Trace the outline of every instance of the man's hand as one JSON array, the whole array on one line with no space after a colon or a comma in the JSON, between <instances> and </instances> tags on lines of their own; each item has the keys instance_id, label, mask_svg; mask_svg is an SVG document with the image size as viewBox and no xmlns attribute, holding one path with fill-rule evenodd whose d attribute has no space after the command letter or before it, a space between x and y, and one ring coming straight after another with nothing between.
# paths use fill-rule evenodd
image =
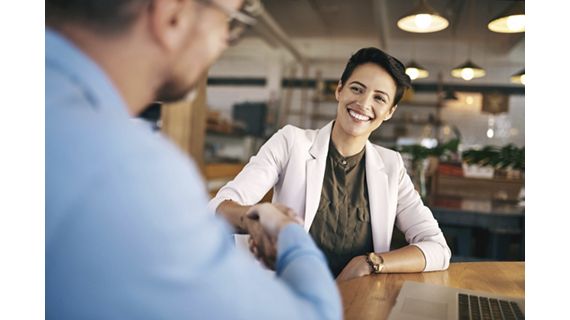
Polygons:
<instances>
[{"instance_id":1,"label":"man's hand","mask_svg":"<svg viewBox=\"0 0 570 320\"><path fill-rule=\"evenodd\" d=\"M261 224L258 220L252 220L248 219L247 225L250 236L248 240L249 248L255 257L260 261L268 268L272 270L275 270L275 265L277 253L276 250L276 243L264 230Z\"/></svg>"},{"instance_id":2,"label":"man's hand","mask_svg":"<svg viewBox=\"0 0 570 320\"><path fill-rule=\"evenodd\" d=\"M366 256L362 255L363 256L357 256L352 259L343 269L341 273L337 276L336 281L343 281L348 280L359 277L369 275L371 274L371 269L369 264L368 264Z\"/></svg>"},{"instance_id":3,"label":"man's hand","mask_svg":"<svg viewBox=\"0 0 570 320\"><path fill-rule=\"evenodd\" d=\"M251 252L270 269L274 270L277 255L276 248L278 234L283 227L290 223L297 223L302 224L302 222L291 209L279 204L262 203L251 207L246 214L246 223L249 235L250 233L249 245Z\"/></svg>"}]
</instances>

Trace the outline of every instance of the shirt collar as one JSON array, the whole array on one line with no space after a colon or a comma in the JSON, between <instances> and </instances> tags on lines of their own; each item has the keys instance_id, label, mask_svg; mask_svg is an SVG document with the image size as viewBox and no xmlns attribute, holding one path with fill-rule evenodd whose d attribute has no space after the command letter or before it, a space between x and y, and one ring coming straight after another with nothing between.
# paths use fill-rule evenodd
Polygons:
<instances>
[{"instance_id":1,"label":"shirt collar","mask_svg":"<svg viewBox=\"0 0 570 320\"><path fill-rule=\"evenodd\" d=\"M61 73L65 76L82 90L86 98L95 110L109 112L122 116L129 117L127 106L110 79L99 65L78 48L71 41L52 29L46 27L45 32L45 43L46 69L50 68Z\"/></svg>"},{"instance_id":2,"label":"shirt collar","mask_svg":"<svg viewBox=\"0 0 570 320\"><path fill-rule=\"evenodd\" d=\"M342 156L338 151L334 145L334 144L331 138L329 144L329 154L335 164L339 165L344 168L352 168L358 164L361 160L365 153L365 147L358 153L354 155L347 157Z\"/></svg>"}]
</instances>

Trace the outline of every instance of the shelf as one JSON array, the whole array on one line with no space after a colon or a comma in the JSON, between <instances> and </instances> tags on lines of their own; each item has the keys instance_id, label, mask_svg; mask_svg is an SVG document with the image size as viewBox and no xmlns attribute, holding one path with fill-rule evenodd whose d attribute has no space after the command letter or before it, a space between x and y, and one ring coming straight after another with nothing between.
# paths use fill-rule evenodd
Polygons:
<instances>
[{"instance_id":1,"label":"shelf","mask_svg":"<svg viewBox=\"0 0 570 320\"><path fill-rule=\"evenodd\" d=\"M298 110L293 110L295 111L290 111L289 114L290 115L307 116L309 119L314 120L324 120L328 121L333 120L336 116L336 114L327 115L325 114L318 114L307 112L309 113L304 113Z\"/></svg>"},{"instance_id":2,"label":"shelf","mask_svg":"<svg viewBox=\"0 0 570 320\"><path fill-rule=\"evenodd\" d=\"M290 110L288 113L288 115L309 115L308 113L304 112L301 110Z\"/></svg>"},{"instance_id":3,"label":"shelf","mask_svg":"<svg viewBox=\"0 0 570 320\"><path fill-rule=\"evenodd\" d=\"M487 179L483 178L462 177L450 175L444 175L437 173L433 182L432 189L434 193L438 195L467 197L518 201L521 189L524 185L524 179L509 179L502 177L495 177Z\"/></svg>"},{"instance_id":4,"label":"shelf","mask_svg":"<svg viewBox=\"0 0 570 320\"><path fill-rule=\"evenodd\" d=\"M398 105L400 106L398 107L407 106L420 107L433 108L437 108L439 107L437 102L431 101L400 101Z\"/></svg>"},{"instance_id":5,"label":"shelf","mask_svg":"<svg viewBox=\"0 0 570 320\"><path fill-rule=\"evenodd\" d=\"M312 120L317 120L330 121L335 119L336 117L336 113L335 115L317 114L311 114L313 115L309 115Z\"/></svg>"},{"instance_id":6,"label":"shelf","mask_svg":"<svg viewBox=\"0 0 570 320\"><path fill-rule=\"evenodd\" d=\"M326 96L328 97L320 98L314 98L310 100L314 103L338 103L338 102L335 97L336 96Z\"/></svg>"},{"instance_id":7,"label":"shelf","mask_svg":"<svg viewBox=\"0 0 570 320\"><path fill-rule=\"evenodd\" d=\"M206 163L204 170L204 175L207 180L211 180L223 178L233 178L244 168L245 164L240 162L214 162L212 163Z\"/></svg>"},{"instance_id":8,"label":"shelf","mask_svg":"<svg viewBox=\"0 0 570 320\"><path fill-rule=\"evenodd\" d=\"M249 135L243 132L227 132L217 131L207 130L206 133L207 136L220 137L239 138L243 138L252 135Z\"/></svg>"}]
</instances>

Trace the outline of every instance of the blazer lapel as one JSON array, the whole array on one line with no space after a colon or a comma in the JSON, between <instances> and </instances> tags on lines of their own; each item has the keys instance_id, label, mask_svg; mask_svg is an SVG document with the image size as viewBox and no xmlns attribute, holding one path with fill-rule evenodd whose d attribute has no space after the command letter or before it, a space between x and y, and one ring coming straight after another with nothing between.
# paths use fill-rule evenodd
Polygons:
<instances>
[{"instance_id":1,"label":"blazer lapel","mask_svg":"<svg viewBox=\"0 0 570 320\"><path fill-rule=\"evenodd\" d=\"M306 165L306 190L304 226L305 230L309 231L311 225L315 217L320 200L326 166L326 161L333 121L332 121L324 127L319 130L313 144L309 150L309 156Z\"/></svg>"},{"instance_id":2,"label":"blazer lapel","mask_svg":"<svg viewBox=\"0 0 570 320\"><path fill-rule=\"evenodd\" d=\"M368 197L370 209L372 231L373 243L375 252L385 252L389 250L389 246L392 230L388 230L392 224L389 220L388 177L385 171L384 162L377 151L368 140L366 146L365 162L366 164L366 175L368 191Z\"/></svg>"}]
</instances>

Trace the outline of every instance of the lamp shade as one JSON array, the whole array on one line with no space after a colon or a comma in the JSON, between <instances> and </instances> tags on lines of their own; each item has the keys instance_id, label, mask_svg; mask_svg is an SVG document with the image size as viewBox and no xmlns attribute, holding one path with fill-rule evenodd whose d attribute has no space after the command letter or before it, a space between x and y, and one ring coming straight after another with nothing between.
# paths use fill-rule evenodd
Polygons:
<instances>
[{"instance_id":1,"label":"lamp shade","mask_svg":"<svg viewBox=\"0 0 570 320\"><path fill-rule=\"evenodd\" d=\"M427 4L426 0L420 0L420 3L409 13L405 15L398 20L397 25L402 30L415 33L428 33L440 31L444 29L449 25L449 21Z\"/></svg>"},{"instance_id":2,"label":"lamp shade","mask_svg":"<svg viewBox=\"0 0 570 320\"><path fill-rule=\"evenodd\" d=\"M511 82L525 85L525 69L522 69L522 70L515 74L511 76Z\"/></svg>"},{"instance_id":3,"label":"lamp shade","mask_svg":"<svg viewBox=\"0 0 570 320\"><path fill-rule=\"evenodd\" d=\"M414 61L412 60L406 67L405 73L413 80L418 79L425 78L429 76L429 72L423 67L418 64Z\"/></svg>"},{"instance_id":4,"label":"lamp shade","mask_svg":"<svg viewBox=\"0 0 570 320\"><path fill-rule=\"evenodd\" d=\"M525 14L524 1L513 1L515 2L499 15L493 19L488 23L488 27L491 31L499 33L516 33L525 32Z\"/></svg>"},{"instance_id":5,"label":"lamp shade","mask_svg":"<svg viewBox=\"0 0 570 320\"><path fill-rule=\"evenodd\" d=\"M452 70L451 73L452 77L461 78L467 81L476 78L484 77L486 73L484 69L476 65L470 60Z\"/></svg>"}]
</instances>

